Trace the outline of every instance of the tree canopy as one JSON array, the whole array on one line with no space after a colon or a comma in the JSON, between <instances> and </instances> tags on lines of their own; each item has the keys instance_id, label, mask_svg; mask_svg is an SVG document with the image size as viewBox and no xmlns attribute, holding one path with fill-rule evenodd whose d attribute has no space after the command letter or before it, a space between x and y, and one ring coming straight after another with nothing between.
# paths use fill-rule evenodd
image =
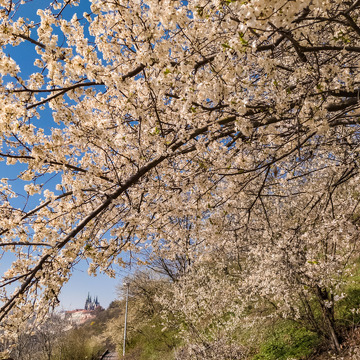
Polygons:
<instances>
[{"instance_id":1,"label":"tree canopy","mask_svg":"<svg viewBox=\"0 0 360 360\"><path fill-rule=\"evenodd\" d=\"M220 292L224 284L217 275L211 276L214 267L233 276L223 295L229 302L236 294L249 301L256 296L271 298L280 313L296 317L295 295L305 301L310 293L318 299L328 334L333 331L332 307L341 296L341 286L359 249L359 107L360 1L320 0L178 1L92 0L89 12L79 13L80 0L54 1L29 20L19 15L28 3L3 0L0 9L0 103L1 150L2 168L18 173L11 179L1 178L0 231L2 252L14 252L14 261L1 280L0 322L7 331L35 313L39 315L57 303L57 296L79 259L90 259L89 272L104 271L113 276L112 264L126 265L121 256L126 252L149 251L149 263L157 262L178 284L174 305L181 306L185 290L191 284L193 290L209 281L207 291ZM199 290L198 295L206 304L211 294ZM337 348L337 339L334 333L331 338ZM219 304L215 297L214 310Z\"/></svg>"}]
</instances>

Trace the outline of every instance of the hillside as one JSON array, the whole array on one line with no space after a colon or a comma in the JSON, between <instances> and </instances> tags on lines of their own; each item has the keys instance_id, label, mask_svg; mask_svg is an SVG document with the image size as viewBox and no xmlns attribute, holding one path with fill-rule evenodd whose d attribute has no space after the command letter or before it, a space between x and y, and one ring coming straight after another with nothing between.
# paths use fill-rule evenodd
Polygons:
<instances>
[{"instance_id":1,"label":"hillside","mask_svg":"<svg viewBox=\"0 0 360 360\"><path fill-rule=\"evenodd\" d=\"M204 317L201 321L203 328L198 328L197 335L207 342L208 351L216 352L216 345L228 351L227 359L238 360L356 360L360 359L360 323L359 310L350 310L360 305L359 291L356 284L348 289L348 296L343 299L336 318L341 341L338 355L332 348L330 340L318 334L311 328L310 324L295 322L275 317L270 317L262 323L254 323L248 328L232 328L232 336L225 343L210 341L216 332L214 325L206 329L207 323ZM195 359L191 353L192 346L200 340L195 336L189 341L187 334L195 324L190 324L183 314L169 313L163 306L164 297L169 296L173 284L162 277L146 272L142 272L129 277L130 288L126 350L125 360L172 360ZM125 299L113 301L106 310L96 311L96 319L91 319L82 325L73 327L68 331L68 324L55 315L30 335L22 334L11 355L14 360L98 360L105 350L122 354L123 342ZM255 317L257 311L270 311L265 307L261 309L249 309L249 314ZM205 360L213 359L201 353L198 359ZM218 330L222 328L219 322Z\"/></svg>"},{"instance_id":2,"label":"hillside","mask_svg":"<svg viewBox=\"0 0 360 360\"><path fill-rule=\"evenodd\" d=\"M203 328L198 328L197 333L190 341L186 334L194 329L195 324L188 323L184 314L169 312L163 307L164 297L171 295L172 284L163 278L155 277L149 273L138 273L128 279L130 283L130 290L127 339L125 360L149 360L162 359L166 360L183 359L195 359L191 353L192 346L198 343L200 337L207 342L207 348L215 352L217 346L227 349L229 356L225 359L260 360L335 360L358 360L360 356L360 322L359 309L360 301L358 284L354 284L347 289L347 295L339 304L338 309L335 315L337 330L340 335L340 351L337 355L326 335L316 333L309 323L282 319L278 317L269 316L267 320L260 323L253 323L251 327L245 328L233 328L231 337L227 341L227 345L214 341L215 328L213 323L207 330L205 317L201 320ZM122 355L125 300L112 302L110 308L100 313L96 320L83 326L88 334L102 339L103 343L111 350L115 349ZM258 311L269 311L268 307L249 311L255 319ZM200 354L197 358L207 360L213 358L205 354ZM222 331L220 322L218 330Z\"/></svg>"}]
</instances>

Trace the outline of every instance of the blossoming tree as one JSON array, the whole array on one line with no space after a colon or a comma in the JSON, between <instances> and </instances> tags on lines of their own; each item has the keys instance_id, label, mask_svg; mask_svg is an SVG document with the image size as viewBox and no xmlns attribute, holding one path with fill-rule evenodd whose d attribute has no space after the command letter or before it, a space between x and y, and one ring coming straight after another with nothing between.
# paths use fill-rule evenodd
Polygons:
<instances>
[{"instance_id":1,"label":"blossoming tree","mask_svg":"<svg viewBox=\"0 0 360 360\"><path fill-rule=\"evenodd\" d=\"M123 264L121 253L146 247L170 260L181 258L184 273L195 262L208 260L211 253L225 249L227 256L255 259L259 266L242 274L250 284L244 291L284 298L284 312L297 310L285 305L294 292L312 292L322 302L329 333L333 330L331 311L336 285L358 246L358 149L360 28L358 24L360 1L321 0L183 1L93 0L89 12L78 13L79 0L55 1L28 20L18 15L26 3L3 0L0 8L1 73L0 94L1 158L18 173L14 185L4 177L1 181L1 250L15 253L13 264L1 279L0 321L8 330L35 312L40 314L56 303L61 286L68 280L73 265L81 258L90 258L90 274L100 270L112 275L111 263ZM16 200L22 186L26 194L26 206L18 207ZM24 59L24 52L31 45L35 55ZM22 68L26 63L34 68L30 76ZM338 343L335 333L330 336L336 348ZM15 283L16 290L6 290Z\"/></svg>"}]
</instances>

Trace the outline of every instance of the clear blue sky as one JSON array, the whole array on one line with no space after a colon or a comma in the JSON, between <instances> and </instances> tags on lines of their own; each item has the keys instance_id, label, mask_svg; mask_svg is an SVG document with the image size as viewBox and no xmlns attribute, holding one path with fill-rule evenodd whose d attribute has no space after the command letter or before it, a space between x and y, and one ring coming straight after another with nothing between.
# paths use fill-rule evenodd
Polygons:
<instances>
[{"instance_id":1,"label":"clear blue sky","mask_svg":"<svg viewBox=\"0 0 360 360\"><path fill-rule=\"evenodd\" d=\"M116 286L122 283L123 279L128 273L124 270L119 268L115 269L117 274L116 278L112 279L105 275L99 273L96 277L87 275L87 265L85 261L81 261L73 270L73 274L70 280L64 287L60 295L60 305L59 309L69 310L79 308L83 309L88 292L92 297L97 296L100 303L106 309L111 301L115 300L117 296L116 291ZM21 68L23 78L27 78L34 69L31 57L35 53L33 44L27 43L23 43L18 49L6 48L5 52L14 56ZM17 15L37 21L38 19L36 12L39 7L43 9L49 5L49 1L45 0L35 0L21 6ZM10 167L6 166L5 162L0 162L0 178L15 178L24 165L18 164ZM84 11L90 12L90 4L88 0L82 0L79 7L70 8L63 13L64 17L71 18L75 11L80 19ZM42 117L37 125L49 128L52 126L51 121L51 114L49 110L45 110L41 113ZM0 260L0 274L4 273L8 268L11 263L11 254L5 254ZM23 207L25 201L25 197L20 197L15 200L13 204L18 207ZM23 186L25 182L21 184L14 184L15 190L20 193L23 192ZM31 208L37 205L35 203L29 204L27 208Z\"/></svg>"}]
</instances>

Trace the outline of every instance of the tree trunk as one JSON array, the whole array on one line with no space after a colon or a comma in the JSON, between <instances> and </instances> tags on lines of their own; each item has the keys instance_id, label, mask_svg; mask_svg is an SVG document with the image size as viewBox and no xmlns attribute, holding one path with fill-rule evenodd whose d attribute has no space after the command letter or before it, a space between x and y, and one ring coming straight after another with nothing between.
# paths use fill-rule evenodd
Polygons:
<instances>
[{"instance_id":1,"label":"tree trunk","mask_svg":"<svg viewBox=\"0 0 360 360\"><path fill-rule=\"evenodd\" d=\"M333 309L334 305L335 304L331 303L331 307L328 307L325 301L332 301L330 300L329 300L328 291L325 289L321 289L317 285L317 294L322 311L324 321L328 331L328 335L332 343L334 349L338 354L340 351L340 345L338 337L336 332L335 325L335 321L333 315Z\"/></svg>"}]
</instances>

